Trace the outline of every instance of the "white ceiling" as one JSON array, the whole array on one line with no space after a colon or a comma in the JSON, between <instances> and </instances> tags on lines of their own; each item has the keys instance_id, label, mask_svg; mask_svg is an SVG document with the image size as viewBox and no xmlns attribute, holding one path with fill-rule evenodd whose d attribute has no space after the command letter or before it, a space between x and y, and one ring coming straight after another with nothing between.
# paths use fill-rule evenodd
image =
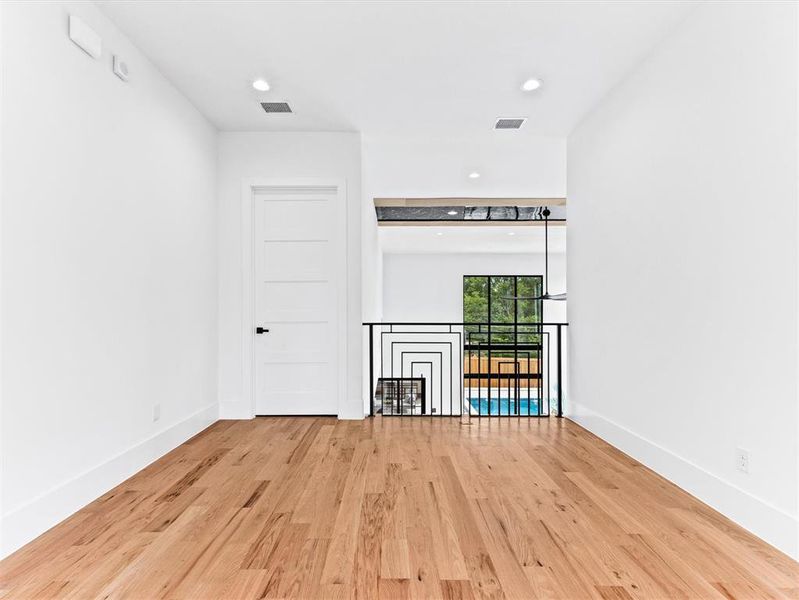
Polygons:
<instances>
[{"instance_id":1,"label":"white ceiling","mask_svg":"<svg viewBox=\"0 0 799 600\"><path fill-rule=\"evenodd\" d=\"M97 4L160 69L220 130L350 130L379 135L387 134L462 135L489 130L497 116L527 116L526 134L566 136L586 112L688 12L692 2L403 2L247 2L167 1L153 2L106 0ZM259 100L288 101L296 113L289 115L265 115L258 104ZM542 78L545 86L529 95L520 91L519 84L530 75ZM272 84L272 91L258 94L249 83L261 75Z\"/></svg>"},{"instance_id":2,"label":"white ceiling","mask_svg":"<svg viewBox=\"0 0 799 600\"><path fill-rule=\"evenodd\" d=\"M544 253L544 228L539 226L486 226L402 227L380 227L378 233L382 250L387 253L398 254L458 253ZM566 226L551 226L549 230L549 253L564 253L566 249Z\"/></svg>"}]
</instances>

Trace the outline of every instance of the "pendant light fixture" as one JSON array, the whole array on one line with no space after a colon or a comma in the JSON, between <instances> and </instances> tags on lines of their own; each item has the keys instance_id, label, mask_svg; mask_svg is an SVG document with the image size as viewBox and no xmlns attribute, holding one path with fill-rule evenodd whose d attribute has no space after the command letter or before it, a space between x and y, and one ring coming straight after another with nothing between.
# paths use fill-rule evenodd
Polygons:
<instances>
[{"instance_id":1,"label":"pendant light fixture","mask_svg":"<svg viewBox=\"0 0 799 600\"><path fill-rule=\"evenodd\" d=\"M548 277L548 218L551 213L548 207L544 207L543 211L545 230L545 262L544 285L544 293L540 296L512 296L504 297L505 299L516 300L540 300L563 301L567 300L567 293L550 294L548 287L549 278Z\"/></svg>"}]
</instances>

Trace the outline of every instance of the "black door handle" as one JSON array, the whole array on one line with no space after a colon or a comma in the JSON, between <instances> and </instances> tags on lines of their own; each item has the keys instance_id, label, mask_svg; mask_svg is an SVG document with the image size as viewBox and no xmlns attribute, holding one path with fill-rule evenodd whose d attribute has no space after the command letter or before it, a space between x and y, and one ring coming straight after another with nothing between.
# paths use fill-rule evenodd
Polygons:
<instances>
[{"instance_id":1,"label":"black door handle","mask_svg":"<svg viewBox=\"0 0 799 600\"><path fill-rule=\"evenodd\" d=\"M259 326L257 327L256 328L256 334L261 334L266 333L270 332L268 331L270 330Z\"/></svg>"}]
</instances>

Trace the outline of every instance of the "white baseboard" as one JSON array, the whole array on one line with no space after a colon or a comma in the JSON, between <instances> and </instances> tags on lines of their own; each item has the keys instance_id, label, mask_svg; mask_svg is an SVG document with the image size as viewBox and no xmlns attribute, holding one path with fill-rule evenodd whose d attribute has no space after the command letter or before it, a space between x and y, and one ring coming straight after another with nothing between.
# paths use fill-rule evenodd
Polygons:
<instances>
[{"instance_id":1,"label":"white baseboard","mask_svg":"<svg viewBox=\"0 0 799 600\"><path fill-rule=\"evenodd\" d=\"M219 407L219 418L225 420L248 420L253 418L251 407L243 402L231 401L221 401Z\"/></svg>"},{"instance_id":2,"label":"white baseboard","mask_svg":"<svg viewBox=\"0 0 799 600\"><path fill-rule=\"evenodd\" d=\"M745 491L666 449L589 409L570 401L568 418L632 457L784 553L799 560L799 521L796 517Z\"/></svg>"},{"instance_id":3,"label":"white baseboard","mask_svg":"<svg viewBox=\"0 0 799 600\"><path fill-rule=\"evenodd\" d=\"M28 503L2 516L0 524L0 558L7 556L156 460L218 420L218 404L213 404L195 413L186 419L162 431L100 464L44 493Z\"/></svg>"},{"instance_id":4,"label":"white baseboard","mask_svg":"<svg viewBox=\"0 0 799 600\"><path fill-rule=\"evenodd\" d=\"M249 420L254 418L252 413L250 407L241 402L231 401L224 401L220 403L219 418L225 420ZM357 408L353 411L349 411L345 413L341 413L337 416L341 420L363 420L366 416Z\"/></svg>"}]
</instances>

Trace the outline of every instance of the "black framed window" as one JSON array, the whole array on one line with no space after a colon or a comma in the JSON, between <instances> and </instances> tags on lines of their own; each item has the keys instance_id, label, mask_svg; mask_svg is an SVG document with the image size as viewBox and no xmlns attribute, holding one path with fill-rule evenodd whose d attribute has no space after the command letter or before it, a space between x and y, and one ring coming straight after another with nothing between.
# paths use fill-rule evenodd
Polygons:
<instances>
[{"instance_id":1,"label":"black framed window","mask_svg":"<svg viewBox=\"0 0 799 600\"><path fill-rule=\"evenodd\" d=\"M491 344L533 343L539 341L543 310L542 300L516 299L516 297L540 297L543 292L543 277L538 275L466 275L463 279L463 323L484 324L465 326L471 340L486 343L490 340Z\"/></svg>"}]
</instances>

